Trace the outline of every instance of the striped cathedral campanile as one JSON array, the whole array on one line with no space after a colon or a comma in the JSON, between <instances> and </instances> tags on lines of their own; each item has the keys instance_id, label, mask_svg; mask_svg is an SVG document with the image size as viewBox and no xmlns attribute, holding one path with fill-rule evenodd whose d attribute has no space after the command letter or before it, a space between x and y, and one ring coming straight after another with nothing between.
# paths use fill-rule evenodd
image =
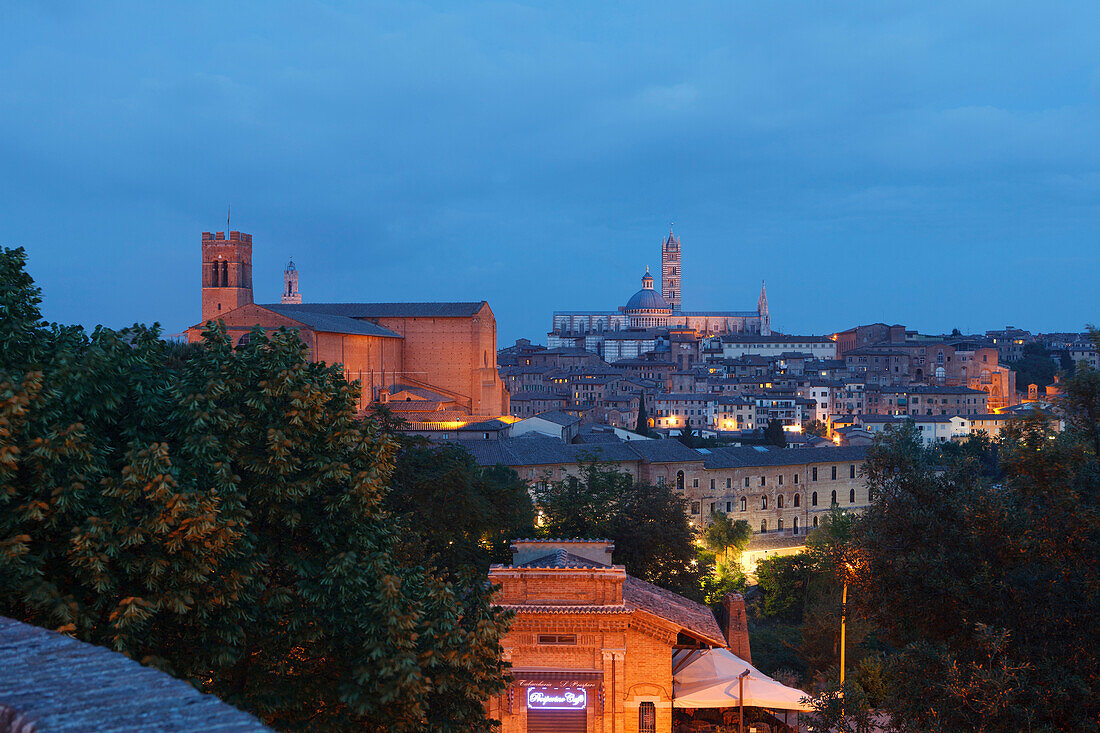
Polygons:
<instances>
[{"instance_id":1,"label":"striped cathedral campanile","mask_svg":"<svg viewBox=\"0 0 1100 733\"><path fill-rule=\"evenodd\" d=\"M223 314L245 305L253 303L252 276L252 235L230 230L228 240L224 232L202 232L202 322L219 319Z\"/></svg>"},{"instance_id":2,"label":"striped cathedral campanile","mask_svg":"<svg viewBox=\"0 0 1100 733\"><path fill-rule=\"evenodd\" d=\"M662 247L662 294L667 303L671 306L671 311L678 314L681 310L681 253L680 240L675 237L670 227L670 232Z\"/></svg>"}]
</instances>

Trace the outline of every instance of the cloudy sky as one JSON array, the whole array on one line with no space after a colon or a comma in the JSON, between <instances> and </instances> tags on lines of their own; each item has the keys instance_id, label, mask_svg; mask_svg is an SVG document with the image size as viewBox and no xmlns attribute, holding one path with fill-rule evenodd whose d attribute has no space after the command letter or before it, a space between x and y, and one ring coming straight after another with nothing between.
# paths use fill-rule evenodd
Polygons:
<instances>
[{"instance_id":1,"label":"cloudy sky","mask_svg":"<svg viewBox=\"0 0 1100 733\"><path fill-rule=\"evenodd\" d=\"M232 205L232 228L253 233L257 301L277 300L285 261L293 255L308 301L488 300L498 319L502 346L522 335L544 343L553 310L616 308L636 290L672 221L684 245L684 309L752 309L765 278L776 329L820 333L883 319L928 331L978 331L1011 324L1035 330L1079 329L1100 315L1100 3L1088 2L626 2L224 2L152 3L7 0L0 12L0 245L26 247L50 320L116 326L157 320L174 333L199 320L200 232L224 229L227 205Z\"/></svg>"}]
</instances>

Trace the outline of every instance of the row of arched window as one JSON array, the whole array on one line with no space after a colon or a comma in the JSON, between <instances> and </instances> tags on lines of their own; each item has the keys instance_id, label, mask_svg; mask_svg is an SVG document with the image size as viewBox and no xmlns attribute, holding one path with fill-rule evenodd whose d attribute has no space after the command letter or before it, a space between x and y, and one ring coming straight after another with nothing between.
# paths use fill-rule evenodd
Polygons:
<instances>
[{"instance_id":1,"label":"row of arched window","mask_svg":"<svg viewBox=\"0 0 1100 733\"><path fill-rule=\"evenodd\" d=\"M784 495L780 494L775 497L775 508L780 509L786 508ZM766 511L769 507L769 499L768 495L761 495L760 500L760 509ZM801 499L800 494L794 494L791 498L791 506L798 509L801 505ZM810 506L819 506L819 499L818 492L812 492L810 499ZM747 511L747 497L743 496L739 500L739 508L742 512ZM849 489L848 503L853 505L856 501L856 494L855 489ZM832 490L830 498L831 504L838 504L837 490ZM731 512L733 507L733 501L726 501L725 510L727 514Z\"/></svg>"},{"instance_id":2,"label":"row of arched window","mask_svg":"<svg viewBox=\"0 0 1100 733\"><path fill-rule=\"evenodd\" d=\"M800 533L800 527L799 518L796 516L792 518L792 533L796 535ZM762 519L760 526L760 533L768 533L768 523L766 519ZM776 531L781 533L784 529L784 520L780 517L777 521ZM812 516L812 528L816 528L820 525L818 516Z\"/></svg>"}]
</instances>

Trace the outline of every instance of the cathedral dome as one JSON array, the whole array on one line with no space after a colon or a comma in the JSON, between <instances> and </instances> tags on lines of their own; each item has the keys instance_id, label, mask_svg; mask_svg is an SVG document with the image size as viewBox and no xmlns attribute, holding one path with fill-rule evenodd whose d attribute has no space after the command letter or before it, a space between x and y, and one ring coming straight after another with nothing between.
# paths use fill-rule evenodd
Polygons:
<instances>
[{"instance_id":1,"label":"cathedral dome","mask_svg":"<svg viewBox=\"0 0 1100 733\"><path fill-rule=\"evenodd\" d=\"M662 295L650 287L641 289L630 298L625 307L625 311L650 310L657 310L672 311L669 305Z\"/></svg>"},{"instance_id":2,"label":"cathedral dome","mask_svg":"<svg viewBox=\"0 0 1100 733\"><path fill-rule=\"evenodd\" d=\"M634 294L623 309L628 316L628 323L630 328L650 329L666 327L671 311L671 307L662 295L653 289L653 278L647 270L642 279L642 289Z\"/></svg>"}]
</instances>

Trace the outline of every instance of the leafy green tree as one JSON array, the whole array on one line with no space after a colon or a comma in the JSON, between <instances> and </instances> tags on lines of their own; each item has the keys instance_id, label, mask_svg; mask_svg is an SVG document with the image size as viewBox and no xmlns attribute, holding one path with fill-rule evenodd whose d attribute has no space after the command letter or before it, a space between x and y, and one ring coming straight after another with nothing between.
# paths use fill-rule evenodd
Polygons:
<instances>
[{"instance_id":1,"label":"leafy green tree","mask_svg":"<svg viewBox=\"0 0 1100 733\"><path fill-rule=\"evenodd\" d=\"M813 420L805 425L804 432L807 435L818 437L826 437L828 433L828 428L826 424L819 420Z\"/></svg>"},{"instance_id":2,"label":"leafy green tree","mask_svg":"<svg viewBox=\"0 0 1100 733\"><path fill-rule=\"evenodd\" d=\"M704 602L713 607L717 607L728 593L735 592L745 594L748 588L748 578L739 566L734 566L724 563L715 563L713 573L703 578L702 583L702 594ZM709 565L708 559L703 559L702 562Z\"/></svg>"},{"instance_id":3,"label":"leafy green tree","mask_svg":"<svg viewBox=\"0 0 1100 733\"><path fill-rule=\"evenodd\" d=\"M513 469L504 466L480 467L468 452L458 446L433 446L420 438L396 437L400 446L386 504L389 510L408 530L405 536L407 551L420 562L428 562L452 573L467 571L484 574L492 562L510 562L510 543L514 538L534 535L534 507L526 484Z\"/></svg>"},{"instance_id":4,"label":"leafy green tree","mask_svg":"<svg viewBox=\"0 0 1100 733\"><path fill-rule=\"evenodd\" d=\"M1068 425L1064 434L1053 434L1044 420L1035 417L1005 429L998 454L1003 476L995 481L983 475L977 458L924 449L914 428L892 431L873 446L866 468L877 500L856 526L855 543L860 554L851 599L879 636L894 649L885 664L886 689L884 706L905 730L1070 730L1100 716L1100 633L1090 620L1100 609L1100 474L1096 451L1100 444L1100 383L1094 370L1082 368L1068 381L1063 405Z\"/></svg>"},{"instance_id":5,"label":"leafy green tree","mask_svg":"<svg viewBox=\"0 0 1100 733\"><path fill-rule=\"evenodd\" d=\"M645 404L645 395L639 394L639 406L635 428L635 432L644 436L649 436L648 416Z\"/></svg>"},{"instance_id":6,"label":"leafy green tree","mask_svg":"<svg viewBox=\"0 0 1100 733\"><path fill-rule=\"evenodd\" d=\"M773 419L768 422L764 432L764 444L771 445L781 448L786 448L786 436L781 421Z\"/></svg>"},{"instance_id":7,"label":"leafy green tree","mask_svg":"<svg viewBox=\"0 0 1100 733\"><path fill-rule=\"evenodd\" d=\"M1025 392L1030 384L1035 384L1041 389L1053 382L1057 368L1046 346L1038 341L1024 345L1022 357L1006 364L1017 373L1016 383L1018 389Z\"/></svg>"},{"instance_id":8,"label":"leafy green tree","mask_svg":"<svg viewBox=\"0 0 1100 733\"><path fill-rule=\"evenodd\" d=\"M356 419L356 389L334 368L308 362L306 348L293 332L253 332L249 343L235 349L222 330L209 330L201 346L181 348L161 342L156 330L138 326L119 332L43 325L36 306L40 295L24 272L22 251L0 251L0 564L0 613L104 645L172 673L286 730L489 730L482 702L503 686L499 641L508 616L492 606L484 578L446 580L431 566L401 561L399 530L385 506L396 446L375 424Z\"/></svg>"},{"instance_id":9,"label":"leafy green tree","mask_svg":"<svg viewBox=\"0 0 1100 733\"><path fill-rule=\"evenodd\" d=\"M699 561L694 542L695 536L682 499L669 487L635 483L630 475L619 471L617 466L590 455L581 465L580 475L549 483L544 488L535 490L535 498L543 520L540 529L544 536L579 538L605 537L614 540L614 561L625 565L628 574L697 600L703 599L702 582L713 568Z\"/></svg>"},{"instance_id":10,"label":"leafy green tree","mask_svg":"<svg viewBox=\"0 0 1100 733\"><path fill-rule=\"evenodd\" d=\"M811 578L814 571L814 565L812 560L805 552L793 555L775 556L760 561L757 566L756 575L758 585L763 596L761 611L763 616L775 618L788 622L801 622L804 614L808 598Z\"/></svg>"},{"instance_id":11,"label":"leafy green tree","mask_svg":"<svg viewBox=\"0 0 1100 733\"><path fill-rule=\"evenodd\" d=\"M681 429L677 439L687 447L692 448L696 447L698 437L693 429L689 426L686 426Z\"/></svg>"},{"instance_id":12,"label":"leafy green tree","mask_svg":"<svg viewBox=\"0 0 1100 733\"><path fill-rule=\"evenodd\" d=\"M740 552L746 548L752 536L752 527L745 519L731 520L724 512L711 512L710 523L704 533L704 542L711 549L717 552L721 552L725 563L729 564L729 549L733 548Z\"/></svg>"}]
</instances>

